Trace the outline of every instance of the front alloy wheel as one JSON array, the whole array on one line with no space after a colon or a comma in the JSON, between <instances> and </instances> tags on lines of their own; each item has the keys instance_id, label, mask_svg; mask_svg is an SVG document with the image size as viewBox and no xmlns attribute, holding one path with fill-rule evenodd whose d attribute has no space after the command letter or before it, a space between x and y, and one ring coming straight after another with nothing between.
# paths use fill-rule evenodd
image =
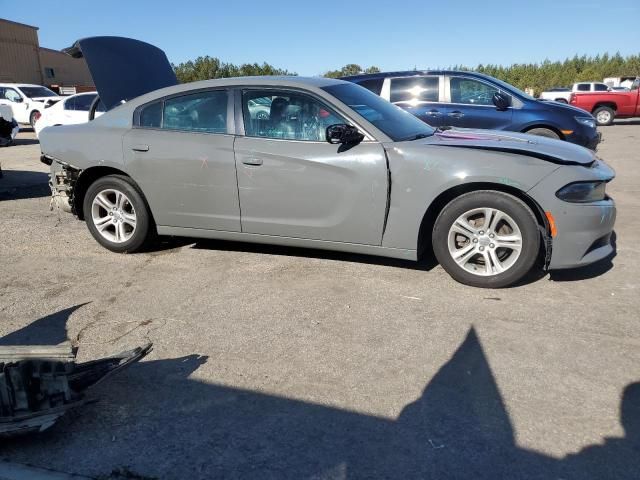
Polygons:
<instances>
[{"instance_id":1,"label":"front alloy wheel","mask_svg":"<svg viewBox=\"0 0 640 480\"><path fill-rule=\"evenodd\" d=\"M522 279L532 268L538 256L540 248L540 235L536 218L530 208L520 199L504 192L484 190L467 193L454 199L444 207L436 220L432 234L433 250L440 264L455 280L468 285L486 288L499 288L512 285Z\"/></svg>"}]
</instances>

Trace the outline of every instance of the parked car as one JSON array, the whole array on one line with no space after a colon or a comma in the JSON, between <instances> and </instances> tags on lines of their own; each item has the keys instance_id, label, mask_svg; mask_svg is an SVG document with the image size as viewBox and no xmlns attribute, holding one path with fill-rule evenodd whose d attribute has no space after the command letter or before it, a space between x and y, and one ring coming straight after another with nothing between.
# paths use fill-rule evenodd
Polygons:
<instances>
[{"instance_id":1,"label":"parked car","mask_svg":"<svg viewBox=\"0 0 640 480\"><path fill-rule=\"evenodd\" d=\"M637 80L632 86L632 90L628 92L600 92L588 93L576 92L572 93L570 100L571 105L582 109L593 114L598 125L611 125L615 118L623 118L640 117L640 102L639 95L640 80Z\"/></svg>"},{"instance_id":2,"label":"parked car","mask_svg":"<svg viewBox=\"0 0 640 480\"><path fill-rule=\"evenodd\" d=\"M57 102L62 98L48 88L39 85L7 83L0 83L0 104L8 105L12 107L14 117L19 124L28 124L33 127L44 110Z\"/></svg>"},{"instance_id":3,"label":"parked car","mask_svg":"<svg viewBox=\"0 0 640 480\"><path fill-rule=\"evenodd\" d=\"M543 100L547 100L556 101L562 103L568 103L571 92L571 88L556 87L542 92L539 96L539 99Z\"/></svg>"},{"instance_id":4,"label":"parked car","mask_svg":"<svg viewBox=\"0 0 640 480\"><path fill-rule=\"evenodd\" d=\"M613 86L615 87L610 87L611 91L619 91L626 92L631 91L631 89L627 87L617 86Z\"/></svg>"},{"instance_id":5,"label":"parked car","mask_svg":"<svg viewBox=\"0 0 640 480\"><path fill-rule=\"evenodd\" d=\"M136 252L156 234L208 238L326 249L416 260L432 246L439 263L457 281L481 287L503 287L521 280L541 257L548 268L568 268L589 264L612 253L611 239L616 207L604 190L615 173L590 150L563 141L514 133L466 130L438 131L359 85L334 79L289 77L248 77L179 84L164 52L148 44L125 38L95 37L81 40L68 52L86 58L107 113L90 122L44 129L40 135L43 162L49 164L54 203L85 220L92 235L102 246L115 252ZM269 119L253 118L248 107L252 99L270 98Z\"/></svg>"},{"instance_id":6,"label":"parked car","mask_svg":"<svg viewBox=\"0 0 640 480\"><path fill-rule=\"evenodd\" d=\"M13 113L11 107L4 105L0 105L0 147L4 146L8 146L12 144L19 130L18 124L13 117Z\"/></svg>"},{"instance_id":7,"label":"parked car","mask_svg":"<svg viewBox=\"0 0 640 480\"><path fill-rule=\"evenodd\" d=\"M430 125L436 127L457 127L515 131L564 140L594 149L600 140L593 117L578 109L557 103L540 101L510 85L492 77L474 72L458 71L408 71L350 76L342 79L361 85L413 114Z\"/></svg>"},{"instance_id":8,"label":"parked car","mask_svg":"<svg viewBox=\"0 0 640 480\"><path fill-rule=\"evenodd\" d=\"M58 102L45 110L35 124L34 129L37 137L39 137L40 132L44 127L83 123L89 121L89 111L97 96L97 92L89 92L69 96ZM100 103L97 107L95 116L97 117L104 113L104 106Z\"/></svg>"},{"instance_id":9,"label":"parked car","mask_svg":"<svg viewBox=\"0 0 640 480\"><path fill-rule=\"evenodd\" d=\"M600 91L604 92L613 90L612 88L604 83L600 82L579 82L574 84L570 89L558 89L560 88L551 89L540 94L539 98L543 100L550 100L562 103L568 103L572 92L596 92Z\"/></svg>"}]
</instances>

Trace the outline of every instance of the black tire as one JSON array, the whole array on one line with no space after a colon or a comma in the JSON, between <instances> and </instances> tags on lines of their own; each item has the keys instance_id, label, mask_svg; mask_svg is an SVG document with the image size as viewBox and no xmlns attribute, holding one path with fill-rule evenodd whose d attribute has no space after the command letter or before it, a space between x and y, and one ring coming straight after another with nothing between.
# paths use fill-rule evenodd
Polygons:
<instances>
[{"instance_id":1,"label":"black tire","mask_svg":"<svg viewBox=\"0 0 640 480\"><path fill-rule=\"evenodd\" d=\"M568 104L568 101L567 100L563 98L560 98L555 100L556 102L561 103Z\"/></svg>"},{"instance_id":2,"label":"black tire","mask_svg":"<svg viewBox=\"0 0 640 480\"><path fill-rule=\"evenodd\" d=\"M36 115L40 113L39 111L35 110L33 111L32 111L29 118L29 122L32 128L35 128L36 119Z\"/></svg>"},{"instance_id":3,"label":"black tire","mask_svg":"<svg viewBox=\"0 0 640 480\"><path fill-rule=\"evenodd\" d=\"M544 128L534 128L525 132L526 133L532 135L540 136L548 138L559 139L561 138L559 134L554 131L550 129Z\"/></svg>"},{"instance_id":4,"label":"black tire","mask_svg":"<svg viewBox=\"0 0 640 480\"><path fill-rule=\"evenodd\" d=\"M122 175L109 175L98 179L90 185L85 195L83 203L83 211L88 228L94 238L104 247L114 252L121 253L132 253L140 250L153 239L154 225L147 204L140 190L129 177ZM124 193L130 203L136 218L135 226L130 237L125 241L119 243L105 238L99 231L94 222L92 212L92 207L95 197L105 190L114 190Z\"/></svg>"},{"instance_id":5,"label":"black tire","mask_svg":"<svg viewBox=\"0 0 640 480\"><path fill-rule=\"evenodd\" d=\"M604 106L600 106L593 111L593 115L596 119L597 126L608 126L612 124L615 118L615 111L609 107Z\"/></svg>"},{"instance_id":6,"label":"black tire","mask_svg":"<svg viewBox=\"0 0 640 480\"><path fill-rule=\"evenodd\" d=\"M432 234L432 244L434 253L438 261L449 275L460 283L481 288L501 288L513 285L522 279L531 269L537 260L540 249L540 235L536 218L530 208L521 200L509 194L497 191L487 190L482 190L461 195L453 200L443 208L436 220ZM448 242L450 229L456 220L465 213L478 208L493 208L505 213L516 223L522 236L522 247L520 254L512 265L503 272L485 276L472 273L458 264L449 252Z\"/></svg>"}]
</instances>

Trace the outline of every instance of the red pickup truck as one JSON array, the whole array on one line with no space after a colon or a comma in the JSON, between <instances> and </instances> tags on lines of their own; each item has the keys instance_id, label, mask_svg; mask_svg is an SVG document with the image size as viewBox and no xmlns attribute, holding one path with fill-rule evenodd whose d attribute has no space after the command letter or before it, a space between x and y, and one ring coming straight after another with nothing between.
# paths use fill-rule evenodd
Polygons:
<instances>
[{"instance_id":1,"label":"red pickup truck","mask_svg":"<svg viewBox=\"0 0 640 480\"><path fill-rule=\"evenodd\" d=\"M622 91L602 92L575 92L571 94L569 103L572 105L592 113L595 118L598 125L609 125L613 123L614 118L619 118L640 117L640 109L639 86L637 80L633 86L631 91L626 92Z\"/></svg>"}]
</instances>

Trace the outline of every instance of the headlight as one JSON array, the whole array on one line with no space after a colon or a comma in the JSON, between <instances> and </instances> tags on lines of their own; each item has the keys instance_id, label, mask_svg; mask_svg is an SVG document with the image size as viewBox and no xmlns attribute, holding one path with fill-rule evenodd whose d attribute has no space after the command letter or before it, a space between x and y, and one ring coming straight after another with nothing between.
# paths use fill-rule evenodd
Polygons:
<instances>
[{"instance_id":1,"label":"headlight","mask_svg":"<svg viewBox=\"0 0 640 480\"><path fill-rule=\"evenodd\" d=\"M556 192L556 196L560 199L568 202L577 203L584 203L600 201L606 199L606 182L575 182L567 185Z\"/></svg>"},{"instance_id":2,"label":"headlight","mask_svg":"<svg viewBox=\"0 0 640 480\"><path fill-rule=\"evenodd\" d=\"M595 129L596 127L596 122L594 118L588 117L574 117L577 122L590 128Z\"/></svg>"}]
</instances>

